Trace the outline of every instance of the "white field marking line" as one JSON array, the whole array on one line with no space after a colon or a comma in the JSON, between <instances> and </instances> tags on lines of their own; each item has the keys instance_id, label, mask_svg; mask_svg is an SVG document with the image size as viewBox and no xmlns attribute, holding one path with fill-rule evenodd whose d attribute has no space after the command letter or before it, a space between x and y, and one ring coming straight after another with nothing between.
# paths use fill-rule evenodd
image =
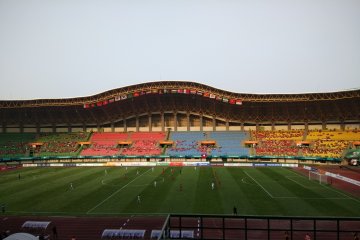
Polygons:
<instances>
[{"instance_id":1,"label":"white field marking line","mask_svg":"<svg viewBox=\"0 0 360 240\"><path fill-rule=\"evenodd\" d=\"M313 187L306 186L297 181L293 179L290 179L294 177L300 178L297 176L285 176L286 178L296 183L304 188L311 189L319 188L315 186Z\"/></svg>"},{"instance_id":2,"label":"white field marking line","mask_svg":"<svg viewBox=\"0 0 360 240\"><path fill-rule=\"evenodd\" d=\"M113 186L121 186L121 184L107 184L106 181L108 181L103 179L102 182L101 180L102 185ZM141 184L137 185L133 185L130 187L141 187L148 186L151 184Z\"/></svg>"},{"instance_id":3,"label":"white field marking line","mask_svg":"<svg viewBox=\"0 0 360 240\"><path fill-rule=\"evenodd\" d=\"M322 184L318 184L321 186L332 191L342 195L346 197L346 198L343 199L351 199L355 201L360 203L360 200L357 199L348 195L337 190ZM305 177L299 173L298 173L294 171L292 172L302 177Z\"/></svg>"},{"instance_id":4,"label":"white field marking line","mask_svg":"<svg viewBox=\"0 0 360 240\"><path fill-rule=\"evenodd\" d=\"M241 181L245 184L251 185L255 185L257 184L252 184L247 182L247 181L244 180L247 178L242 178Z\"/></svg>"},{"instance_id":5,"label":"white field marking line","mask_svg":"<svg viewBox=\"0 0 360 240\"><path fill-rule=\"evenodd\" d=\"M346 199L351 199L355 201L360 203L360 200L357 199L350 196L347 196L349 195L343 193L328 186L324 185L321 185L324 187L330 190L340 194L346 197Z\"/></svg>"},{"instance_id":6,"label":"white field marking line","mask_svg":"<svg viewBox=\"0 0 360 240\"><path fill-rule=\"evenodd\" d=\"M113 193L98 204L86 212L86 214L88 214L101 205L109 199L115 195L130 184L146 173L150 170L151 170L151 168L149 169L141 174L141 175L138 176L128 183Z\"/></svg>"},{"instance_id":7,"label":"white field marking line","mask_svg":"<svg viewBox=\"0 0 360 240\"><path fill-rule=\"evenodd\" d=\"M274 198L272 194L268 191L259 183L245 171L243 172L248 176L256 183L268 194L271 198Z\"/></svg>"}]
</instances>

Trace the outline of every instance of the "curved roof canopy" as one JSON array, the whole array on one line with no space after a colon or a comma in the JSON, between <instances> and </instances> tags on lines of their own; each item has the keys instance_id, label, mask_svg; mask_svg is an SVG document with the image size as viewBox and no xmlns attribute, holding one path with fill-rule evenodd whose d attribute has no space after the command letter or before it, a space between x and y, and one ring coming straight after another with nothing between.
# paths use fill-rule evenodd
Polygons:
<instances>
[{"instance_id":1,"label":"curved roof canopy","mask_svg":"<svg viewBox=\"0 0 360 240\"><path fill-rule=\"evenodd\" d=\"M356 97L360 97L360 89L345 91L321 93L282 94L263 94L237 93L219 89L199 83L182 81L161 81L159 82L150 82L128 86L107 91L91 96L74 98L58 99L46 99L26 100L0 101L0 108L13 108L36 107L59 106L77 106L81 105L86 106L91 106L95 104L124 99L130 96L133 97L146 94L155 94L173 93L196 94L211 98L218 98L225 101L234 100L240 100L243 102L296 102L311 101L332 100L347 99Z\"/></svg>"}]
</instances>

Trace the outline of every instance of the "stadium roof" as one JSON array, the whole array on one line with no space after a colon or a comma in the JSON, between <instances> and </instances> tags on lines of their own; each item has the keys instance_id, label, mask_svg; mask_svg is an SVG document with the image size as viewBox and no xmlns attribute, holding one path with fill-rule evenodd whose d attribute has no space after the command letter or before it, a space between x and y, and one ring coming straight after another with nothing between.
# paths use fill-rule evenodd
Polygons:
<instances>
[{"instance_id":1,"label":"stadium roof","mask_svg":"<svg viewBox=\"0 0 360 240\"><path fill-rule=\"evenodd\" d=\"M108 101L113 99L115 101L123 96L137 93L142 95L151 93L152 94L175 93L171 91L177 90L177 93L187 93L188 90L190 94L195 92L204 94L205 93L211 98L221 97L223 99L233 99L240 100L243 102L283 102L306 101L336 100L341 99L347 99L356 97L360 97L360 89L335 92L315 93L283 94L263 94L241 93L237 93L212 87L207 85L195 82L179 81L161 81L159 82L151 82L132 85L103 92L95 95L75 98L53 99L18 100L8 100L0 101L0 108L14 108L35 107L58 106L73 106L95 104Z\"/></svg>"}]
</instances>

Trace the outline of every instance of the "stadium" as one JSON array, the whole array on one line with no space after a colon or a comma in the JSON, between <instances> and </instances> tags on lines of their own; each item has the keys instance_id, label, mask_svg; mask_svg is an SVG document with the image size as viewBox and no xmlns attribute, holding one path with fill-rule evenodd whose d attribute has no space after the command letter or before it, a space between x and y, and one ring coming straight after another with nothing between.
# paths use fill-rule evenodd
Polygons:
<instances>
[{"instance_id":1,"label":"stadium","mask_svg":"<svg viewBox=\"0 0 360 240\"><path fill-rule=\"evenodd\" d=\"M306 233L314 239L353 239L360 230L360 90L317 93L289 94L262 94L238 93L188 81L157 81L123 87L90 96L73 98L0 101L0 180L1 232L25 232L44 235L51 239L178 239L182 238L207 239L303 239Z\"/></svg>"}]
</instances>

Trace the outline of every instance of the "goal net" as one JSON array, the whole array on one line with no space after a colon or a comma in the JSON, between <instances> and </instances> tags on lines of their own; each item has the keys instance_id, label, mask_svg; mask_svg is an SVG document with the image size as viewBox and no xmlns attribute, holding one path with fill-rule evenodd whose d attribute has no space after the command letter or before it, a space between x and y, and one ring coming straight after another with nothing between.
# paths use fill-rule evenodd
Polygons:
<instances>
[{"instance_id":1,"label":"goal net","mask_svg":"<svg viewBox=\"0 0 360 240\"><path fill-rule=\"evenodd\" d=\"M309 171L309 180L317 181L321 184L329 184L328 180L328 176L324 174L322 174L318 172L313 171Z\"/></svg>"}]
</instances>

